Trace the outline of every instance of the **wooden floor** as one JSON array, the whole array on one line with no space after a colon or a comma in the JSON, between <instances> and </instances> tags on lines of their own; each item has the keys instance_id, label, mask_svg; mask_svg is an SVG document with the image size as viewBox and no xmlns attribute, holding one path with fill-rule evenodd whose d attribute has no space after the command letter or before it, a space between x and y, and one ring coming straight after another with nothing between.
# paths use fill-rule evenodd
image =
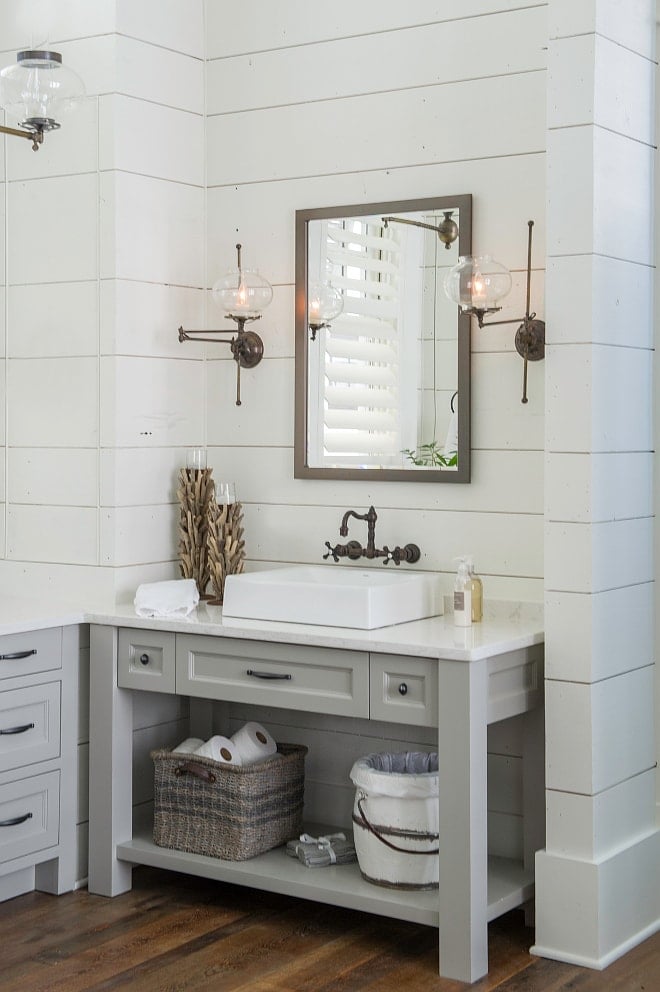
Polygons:
<instances>
[{"instance_id":1,"label":"wooden floor","mask_svg":"<svg viewBox=\"0 0 660 992\"><path fill-rule=\"evenodd\" d=\"M127 989L143 992L188 992L192 990L228 990L244 992L448 992L470 988L478 992L656 992L660 989L660 933L601 973L529 956L531 933L524 926L521 912L513 912L490 926L490 975L472 987L437 977L437 934L432 929L247 889L142 868L135 871L133 892L111 900L83 891L56 898L35 892L0 904L0 991L5 992L73 992Z\"/></svg>"}]
</instances>

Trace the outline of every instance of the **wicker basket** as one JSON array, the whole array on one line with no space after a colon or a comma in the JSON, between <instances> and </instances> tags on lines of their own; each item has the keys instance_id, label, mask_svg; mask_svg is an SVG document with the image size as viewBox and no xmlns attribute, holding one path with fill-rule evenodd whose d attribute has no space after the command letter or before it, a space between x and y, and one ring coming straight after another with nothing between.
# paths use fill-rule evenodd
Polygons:
<instances>
[{"instance_id":1,"label":"wicker basket","mask_svg":"<svg viewBox=\"0 0 660 992\"><path fill-rule=\"evenodd\" d=\"M172 753L168 748L150 752L155 766L154 799L154 842L160 846L235 861L246 860L284 843L301 832L304 782L304 759L308 748L298 745L278 744L278 755L257 764L245 767L222 764L205 757Z\"/></svg>"}]
</instances>

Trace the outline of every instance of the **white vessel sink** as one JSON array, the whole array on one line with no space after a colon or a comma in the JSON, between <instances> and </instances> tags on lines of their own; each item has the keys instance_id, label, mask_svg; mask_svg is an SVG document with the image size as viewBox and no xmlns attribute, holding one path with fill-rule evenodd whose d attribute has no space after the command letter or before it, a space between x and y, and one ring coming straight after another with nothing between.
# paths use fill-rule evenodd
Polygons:
<instances>
[{"instance_id":1,"label":"white vessel sink","mask_svg":"<svg viewBox=\"0 0 660 992\"><path fill-rule=\"evenodd\" d=\"M441 614L443 605L438 576L401 571L395 567L368 568L344 565L301 565L228 576L225 584L223 616L366 629L373 629Z\"/></svg>"}]
</instances>

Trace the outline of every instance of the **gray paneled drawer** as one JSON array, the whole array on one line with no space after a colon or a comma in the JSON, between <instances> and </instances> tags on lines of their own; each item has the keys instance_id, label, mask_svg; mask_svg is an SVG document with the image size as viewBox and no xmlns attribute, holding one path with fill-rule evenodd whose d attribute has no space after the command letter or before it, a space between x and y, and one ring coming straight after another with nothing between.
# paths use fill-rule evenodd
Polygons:
<instances>
[{"instance_id":1,"label":"gray paneled drawer","mask_svg":"<svg viewBox=\"0 0 660 992\"><path fill-rule=\"evenodd\" d=\"M59 772L56 771L0 785L0 863L35 853L58 844L59 836Z\"/></svg>"},{"instance_id":2,"label":"gray paneled drawer","mask_svg":"<svg viewBox=\"0 0 660 992\"><path fill-rule=\"evenodd\" d=\"M119 687L174 694L175 690L175 634L171 632L161 632L149 630L120 629L118 633L118 683Z\"/></svg>"},{"instance_id":3,"label":"gray paneled drawer","mask_svg":"<svg viewBox=\"0 0 660 992\"><path fill-rule=\"evenodd\" d=\"M16 634L3 635L0 639L0 680L19 677L36 673L61 669L62 635L60 627Z\"/></svg>"},{"instance_id":4,"label":"gray paneled drawer","mask_svg":"<svg viewBox=\"0 0 660 992\"><path fill-rule=\"evenodd\" d=\"M178 634L176 654L177 677L176 688L178 693L207 698L277 706L311 712L368 717L369 658L365 652L312 647L228 638L214 638L197 635Z\"/></svg>"},{"instance_id":5,"label":"gray paneled drawer","mask_svg":"<svg viewBox=\"0 0 660 992\"><path fill-rule=\"evenodd\" d=\"M437 727L438 718L438 676L437 663L430 659L395 655L372 653L370 659L371 680L370 687L370 719L421 726Z\"/></svg>"},{"instance_id":6,"label":"gray paneled drawer","mask_svg":"<svg viewBox=\"0 0 660 992\"><path fill-rule=\"evenodd\" d=\"M58 757L60 753L60 696L61 684L59 681L7 691L0 693L0 771L6 770Z\"/></svg>"}]
</instances>

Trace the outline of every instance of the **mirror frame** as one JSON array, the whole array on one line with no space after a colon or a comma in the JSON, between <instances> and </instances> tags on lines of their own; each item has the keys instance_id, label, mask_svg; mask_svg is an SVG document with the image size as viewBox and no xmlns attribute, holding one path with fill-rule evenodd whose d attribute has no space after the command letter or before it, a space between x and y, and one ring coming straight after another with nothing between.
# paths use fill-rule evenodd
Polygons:
<instances>
[{"instance_id":1,"label":"mirror frame","mask_svg":"<svg viewBox=\"0 0 660 992\"><path fill-rule=\"evenodd\" d=\"M307 435L308 356L307 295L308 227L309 221L378 214L410 213L425 210L459 209L458 256L471 255L472 225L472 194L464 194L451 197L434 197L300 210L295 214L295 405L294 478L347 480L464 483L470 482L471 431L470 424L471 399L470 394L471 367L470 316L457 309L458 359L457 379L459 433L457 469L453 470L411 468L407 469L337 468L314 467L308 466Z\"/></svg>"}]
</instances>

